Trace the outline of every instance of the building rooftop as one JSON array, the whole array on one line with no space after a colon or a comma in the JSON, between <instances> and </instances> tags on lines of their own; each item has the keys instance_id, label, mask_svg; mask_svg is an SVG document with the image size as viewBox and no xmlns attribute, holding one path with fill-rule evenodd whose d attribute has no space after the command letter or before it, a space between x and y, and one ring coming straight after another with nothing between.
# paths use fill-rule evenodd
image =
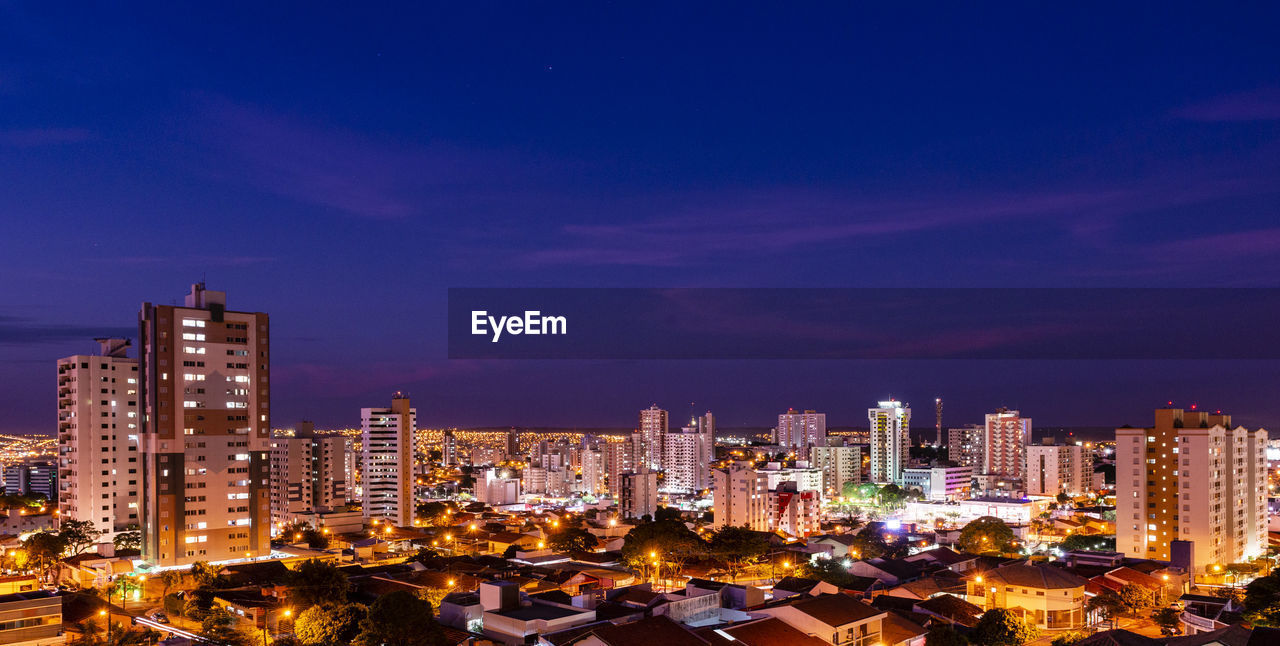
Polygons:
<instances>
[{"instance_id":1,"label":"building rooftop","mask_svg":"<svg viewBox=\"0 0 1280 646\"><path fill-rule=\"evenodd\" d=\"M830 626L835 627L862 621L884 614L871 606L845 594L824 594L819 596L806 598L788 605Z\"/></svg>"}]
</instances>

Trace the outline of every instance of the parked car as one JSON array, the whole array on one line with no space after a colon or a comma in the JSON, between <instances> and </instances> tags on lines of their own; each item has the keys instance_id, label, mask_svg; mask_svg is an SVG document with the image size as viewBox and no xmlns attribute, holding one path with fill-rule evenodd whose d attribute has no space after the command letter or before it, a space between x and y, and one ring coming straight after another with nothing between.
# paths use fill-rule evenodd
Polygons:
<instances>
[{"instance_id":1,"label":"parked car","mask_svg":"<svg viewBox=\"0 0 1280 646\"><path fill-rule=\"evenodd\" d=\"M167 616L162 612L159 611L151 613L148 617L153 621L160 623L165 624L169 623Z\"/></svg>"}]
</instances>

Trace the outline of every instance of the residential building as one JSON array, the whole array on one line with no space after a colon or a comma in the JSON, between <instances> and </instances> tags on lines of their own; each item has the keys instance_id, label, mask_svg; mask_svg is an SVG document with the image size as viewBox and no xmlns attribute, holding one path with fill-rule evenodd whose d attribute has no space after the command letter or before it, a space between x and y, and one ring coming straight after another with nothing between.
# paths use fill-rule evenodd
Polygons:
<instances>
[{"instance_id":1,"label":"residential building","mask_svg":"<svg viewBox=\"0 0 1280 646\"><path fill-rule=\"evenodd\" d=\"M606 474L603 453L598 449L588 449L581 452L581 462L582 478L579 490L583 493L595 496L599 496L605 492L605 478Z\"/></svg>"},{"instance_id":2,"label":"residential building","mask_svg":"<svg viewBox=\"0 0 1280 646\"><path fill-rule=\"evenodd\" d=\"M203 282L193 285L182 306L143 303L140 313L139 393L143 559L155 566L183 566L199 561L214 561L268 554L270 519L269 441L271 428L269 319L266 313L228 310L225 292L207 290Z\"/></svg>"},{"instance_id":3,"label":"residential building","mask_svg":"<svg viewBox=\"0 0 1280 646\"><path fill-rule=\"evenodd\" d=\"M902 470L907 459L910 446L909 429L911 410L907 404L891 399L877 403L878 407L868 409L868 416L870 424L871 447L870 481L877 483L902 483Z\"/></svg>"},{"instance_id":4,"label":"residential building","mask_svg":"<svg viewBox=\"0 0 1280 646\"><path fill-rule=\"evenodd\" d=\"M476 481L475 490L475 496L478 501L495 507L514 504L518 503L521 495L521 479L510 476L508 472L493 468L485 470L482 476Z\"/></svg>"},{"instance_id":5,"label":"residential building","mask_svg":"<svg viewBox=\"0 0 1280 646\"><path fill-rule=\"evenodd\" d=\"M1173 408L1157 409L1153 428L1121 428L1116 431L1117 550L1129 557L1170 561L1172 540L1182 540L1193 546L1192 564L1198 574L1213 565L1243 562L1265 554L1267 547L1266 431L1232 427L1231 415Z\"/></svg>"},{"instance_id":6,"label":"residential building","mask_svg":"<svg viewBox=\"0 0 1280 646\"><path fill-rule=\"evenodd\" d=\"M350 438L340 435L317 435L312 422L304 421L298 424L292 436L275 436L271 442L271 506L273 522L282 523L294 515L331 511L345 506L348 499L348 484L346 478L346 460L351 444Z\"/></svg>"},{"instance_id":7,"label":"residential building","mask_svg":"<svg viewBox=\"0 0 1280 646\"><path fill-rule=\"evenodd\" d=\"M717 529L727 526L745 526L757 531L769 531L768 490L768 480L766 475L755 470L749 463L735 463L724 469L712 470L713 484L713 518L712 527Z\"/></svg>"},{"instance_id":8,"label":"residential building","mask_svg":"<svg viewBox=\"0 0 1280 646\"><path fill-rule=\"evenodd\" d=\"M986 415L984 431L983 450L984 459L981 473L998 476L1007 480L1022 481L1025 475L1026 461L1026 448L1031 438L1032 422L1030 418L1022 417L1018 410L1011 411L1001 408L995 413Z\"/></svg>"},{"instance_id":9,"label":"residential building","mask_svg":"<svg viewBox=\"0 0 1280 646\"><path fill-rule=\"evenodd\" d=\"M663 469L662 456L664 445L664 437L668 430L668 412L653 404L648 408L640 411L637 442L638 453L636 457L644 467L652 471L659 471Z\"/></svg>"},{"instance_id":10,"label":"residential building","mask_svg":"<svg viewBox=\"0 0 1280 646\"><path fill-rule=\"evenodd\" d=\"M662 462L665 474L663 486L665 492L689 494L701 491L710 485L709 471L714 452L714 436L708 423L712 416L709 412L706 417L692 419L689 426L685 426L678 431L669 431L664 434L664 446Z\"/></svg>"},{"instance_id":11,"label":"residential building","mask_svg":"<svg viewBox=\"0 0 1280 646\"><path fill-rule=\"evenodd\" d=\"M441 464L447 467L457 466L459 463L457 453L457 439L453 429L445 429L443 433Z\"/></svg>"},{"instance_id":12,"label":"residential building","mask_svg":"<svg viewBox=\"0 0 1280 646\"><path fill-rule=\"evenodd\" d=\"M130 341L118 338L99 338L101 350L99 355L74 355L58 360L58 462L54 473L56 485L49 498L56 501L61 518L89 522L108 539L116 533L139 525L138 494L141 480L138 447L138 360L127 356ZM6 480L6 492L19 493L31 485L30 471L24 466L12 485ZM36 487L47 486L42 481Z\"/></svg>"},{"instance_id":13,"label":"residential building","mask_svg":"<svg viewBox=\"0 0 1280 646\"><path fill-rule=\"evenodd\" d=\"M818 413L813 410L806 410L802 413L790 408L786 413L779 415L776 430L776 443L780 446L800 451L803 456L811 446L822 446L826 444L826 413Z\"/></svg>"},{"instance_id":14,"label":"residential building","mask_svg":"<svg viewBox=\"0 0 1280 646\"><path fill-rule=\"evenodd\" d=\"M625 518L636 518L656 513L658 505L658 486L657 473L650 471L633 472L621 474L621 486L617 494L621 514Z\"/></svg>"},{"instance_id":15,"label":"residential building","mask_svg":"<svg viewBox=\"0 0 1280 646\"><path fill-rule=\"evenodd\" d=\"M959 501L969 497L973 478L973 471L971 467L950 465L937 465L929 467L904 469L904 487L920 489L926 500L935 501Z\"/></svg>"},{"instance_id":16,"label":"residential building","mask_svg":"<svg viewBox=\"0 0 1280 646\"><path fill-rule=\"evenodd\" d=\"M777 618L802 633L816 637L834 646L874 646L882 643L883 625L888 616L888 612L879 610L866 603L846 594L822 594L795 601L754 609L757 613Z\"/></svg>"},{"instance_id":17,"label":"residential building","mask_svg":"<svg viewBox=\"0 0 1280 646\"><path fill-rule=\"evenodd\" d=\"M63 606L63 594L54 590L34 590L0 595L0 644L27 645L38 646L64 643Z\"/></svg>"},{"instance_id":18,"label":"residential building","mask_svg":"<svg viewBox=\"0 0 1280 646\"><path fill-rule=\"evenodd\" d=\"M1042 563L1019 562L970 575L966 582L966 600L986 611L995 608L1015 610L1028 623L1040 629L1056 630L1082 628L1087 622L1085 590L1088 580L1061 568Z\"/></svg>"},{"instance_id":19,"label":"residential building","mask_svg":"<svg viewBox=\"0 0 1280 646\"><path fill-rule=\"evenodd\" d=\"M969 466L980 472L984 464L985 444L984 440L985 426L976 424L971 424L963 427L948 429L949 437L947 447L949 460L963 466Z\"/></svg>"},{"instance_id":20,"label":"residential building","mask_svg":"<svg viewBox=\"0 0 1280 646\"><path fill-rule=\"evenodd\" d=\"M48 458L33 457L5 467L4 472L5 492L19 495L28 494L40 495L51 501L57 499L59 493L58 476L58 461Z\"/></svg>"},{"instance_id":21,"label":"residential building","mask_svg":"<svg viewBox=\"0 0 1280 646\"><path fill-rule=\"evenodd\" d=\"M820 469L808 467L806 462L802 461L794 467L782 467L780 463L774 462L767 463L763 469L757 471L766 477L766 488L770 490L776 489L783 483L794 483L798 491L812 491L821 493L823 489L824 477Z\"/></svg>"},{"instance_id":22,"label":"residential building","mask_svg":"<svg viewBox=\"0 0 1280 646\"><path fill-rule=\"evenodd\" d=\"M820 522L822 513L820 492L813 490L798 490L796 482L783 482L775 489L770 489L768 493L769 511L769 531L780 532L793 537L803 538L820 532Z\"/></svg>"},{"instance_id":23,"label":"residential building","mask_svg":"<svg viewBox=\"0 0 1280 646\"><path fill-rule=\"evenodd\" d=\"M621 483L622 474L633 472L637 469L636 446L628 437L628 441L614 442L602 442L600 447L604 462L604 467L606 478L606 488L610 492L615 494Z\"/></svg>"},{"instance_id":24,"label":"residential building","mask_svg":"<svg viewBox=\"0 0 1280 646\"><path fill-rule=\"evenodd\" d=\"M387 520L402 528L411 526L414 519L412 455L414 432L416 425L416 409L412 408L409 398L401 393L395 393L390 408L362 408L361 415L363 459L363 514L366 520L374 519Z\"/></svg>"},{"instance_id":25,"label":"residential building","mask_svg":"<svg viewBox=\"0 0 1280 646\"><path fill-rule=\"evenodd\" d=\"M858 446L839 446L814 446L809 449L809 464L823 473L823 492L826 497L830 498L842 495L843 488L846 483L861 483L862 448Z\"/></svg>"},{"instance_id":26,"label":"residential building","mask_svg":"<svg viewBox=\"0 0 1280 646\"><path fill-rule=\"evenodd\" d=\"M1030 495L1057 496L1060 492L1074 497L1092 490L1093 466L1092 452L1081 445L1033 444L1027 447L1027 459L1026 492Z\"/></svg>"}]
</instances>

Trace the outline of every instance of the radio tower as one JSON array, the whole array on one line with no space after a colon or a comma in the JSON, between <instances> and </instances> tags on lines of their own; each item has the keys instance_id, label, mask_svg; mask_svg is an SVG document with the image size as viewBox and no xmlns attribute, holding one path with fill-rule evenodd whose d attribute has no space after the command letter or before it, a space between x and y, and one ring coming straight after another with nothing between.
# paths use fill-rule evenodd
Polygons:
<instances>
[{"instance_id":1,"label":"radio tower","mask_svg":"<svg viewBox=\"0 0 1280 646\"><path fill-rule=\"evenodd\" d=\"M944 445L943 438L942 415L943 407L943 403L941 398L935 398L936 414L936 427L937 437L935 446L940 448Z\"/></svg>"}]
</instances>

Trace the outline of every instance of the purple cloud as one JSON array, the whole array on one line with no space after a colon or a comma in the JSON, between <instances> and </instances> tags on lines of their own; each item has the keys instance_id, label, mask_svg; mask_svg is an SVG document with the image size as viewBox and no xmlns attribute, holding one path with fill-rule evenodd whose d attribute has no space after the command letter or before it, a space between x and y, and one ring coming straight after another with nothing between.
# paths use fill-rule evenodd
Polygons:
<instances>
[{"instance_id":1,"label":"purple cloud","mask_svg":"<svg viewBox=\"0 0 1280 646\"><path fill-rule=\"evenodd\" d=\"M1209 122L1235 122L1273 120L1280 119L1280 87L1265 87L1257 89L1223 96L1187 106L1174 111L1173 116L1186 120Z\"/></svg>"}]
</instances>

